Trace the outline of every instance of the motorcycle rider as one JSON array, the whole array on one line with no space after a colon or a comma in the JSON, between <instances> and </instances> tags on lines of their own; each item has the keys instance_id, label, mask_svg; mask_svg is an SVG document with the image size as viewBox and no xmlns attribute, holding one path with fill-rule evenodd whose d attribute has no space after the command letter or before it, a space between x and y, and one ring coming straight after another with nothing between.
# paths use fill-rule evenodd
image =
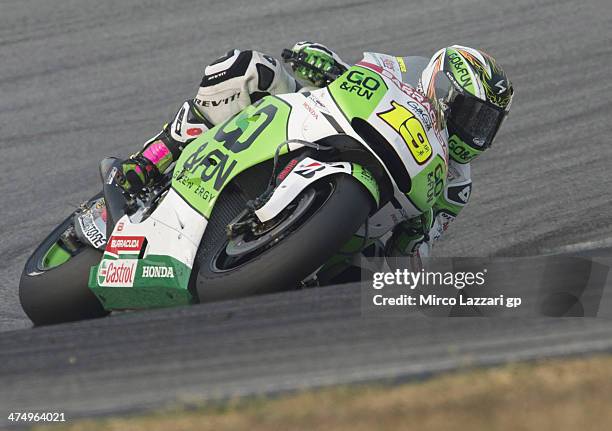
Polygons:
<instances>
[{"instance_id":1,"label":"motorcycle rider","mask_svg":"<svg viewBox=\"0 0 612 431\"><path fill-rule=\"evenodd\" d=\"M444 190L431 210L421 216L402 222L395 227L386 247L386 255L428 256L433 242L438 239L468 202L472 188L470 163L491 145L510 107L513 95L512 85L505 73L491 56L475 49L454 44L436 52L429 61L422 57L395 57L394 68L401 73L402 81L420 91L430 99L445 121L450 155L447 183ZM286 71L278 59L253 50L232 50L206 67L196 97L185 101L171 122L157 135L145 143L143 149L122 163L122 187L129 192L135 192L155 182L178 158L182 150L201 133L224 121L266 95L283 94L326 85L325 72L333 70L344 73L350 66L324 45L308 42L299 42L291 50L297 57L308 63L309 67L300 62L290 63L296 79Z\"/></svg>"}]
</instances>

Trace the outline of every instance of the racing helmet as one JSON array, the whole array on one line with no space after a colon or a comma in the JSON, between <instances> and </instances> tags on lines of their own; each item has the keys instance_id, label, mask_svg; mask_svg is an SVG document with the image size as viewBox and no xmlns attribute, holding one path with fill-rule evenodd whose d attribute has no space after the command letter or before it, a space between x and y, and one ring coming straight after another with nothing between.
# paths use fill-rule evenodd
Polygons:
<instances>
[{"instance_id":1,"label":"racing helmet","mask_svg":"<svg viewBox=\"0 0 612 431\"><path fill-rule=\"evenodd\" d=\"M504 119L509 111L513 95L512 84L502 69L490 55L475 49L458 45L453 45L436 52L422 73L420 85L423 92L428 96L445 119L449 137L449 152L452 159L460 163L469 163L491 145Z\"/></svg>"}]
</instances>

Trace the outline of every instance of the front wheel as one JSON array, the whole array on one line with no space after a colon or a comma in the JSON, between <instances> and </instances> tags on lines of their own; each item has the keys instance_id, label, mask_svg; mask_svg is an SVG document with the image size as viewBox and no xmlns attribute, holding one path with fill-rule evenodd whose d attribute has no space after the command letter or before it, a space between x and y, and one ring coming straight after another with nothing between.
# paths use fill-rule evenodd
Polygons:
<instances>
[{"instance_id":1,"label":"front wheel","mask_svg":"<svg viewBox=\"0 0 612 431\"><path fill-rule=\"evenodd\" d=\"M83 245L71 253L61 246L61 240L62 234L72 227L74 217L74 213L51 232L49 236L42 242L28 259L25 265L19 284L19 297L22 308L35 325L45 325L101 317L109 314L88 287L89 270L93 265L97 265L101 259L102 253L98 250Z\"/></svg>"},{"instance_id":2,"label":"front wheel","mask_svg":"<svg viewBox=\"0 0 612 431\"><path fill-rule=\"evenodd\" d=\"M243 236L239 242L224 239L201 259L196 285L200 302L227 299L292 289L329 259L346 243L365 221L372 209L373 201L365 188L349 175L337 175L324 178L306 189L296 199L287 214L273 226L260 226L264 234Z\"/></svg>"}]
</instances>

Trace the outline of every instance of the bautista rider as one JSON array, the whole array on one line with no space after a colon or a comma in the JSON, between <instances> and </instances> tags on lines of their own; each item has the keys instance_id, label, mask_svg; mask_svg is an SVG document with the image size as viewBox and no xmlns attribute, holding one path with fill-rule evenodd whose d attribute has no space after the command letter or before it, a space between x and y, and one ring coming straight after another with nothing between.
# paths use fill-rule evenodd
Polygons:
<instances>
[{"instance_id":1,"label":"bautista rider","mask_svg":"<svg viewBox=\"0 0 612 431\"><path fill-rule=\"evenodd\" d=\"M401 222L395 228L386 245L386 254L416 257L428 256L433 242L438 239L468 202L472 187L470 163L491 145L510 107L513 95L513 87L504 71L490 55L469 47L454 45L437 51L429 60L423 57L394 57L398 64L395 69L402 70L402 81L426 95L442 115L446 128L450 157L446 187L431 210L423 216ZM131 194L154 184L179 156L182 150L202 132L224 121L264 96L296 92L325 86L325 73L331 70L346 71L349 66L335 53L323 45L309 42L299 42L290 50L311 66L291 62L293 75L289 74L278 59L253 50L232 50L206 67L196 97L184 102L172 121L157 135L145 143L143 149L122 163L122 187Z\"/></svg>"}]
</instances>

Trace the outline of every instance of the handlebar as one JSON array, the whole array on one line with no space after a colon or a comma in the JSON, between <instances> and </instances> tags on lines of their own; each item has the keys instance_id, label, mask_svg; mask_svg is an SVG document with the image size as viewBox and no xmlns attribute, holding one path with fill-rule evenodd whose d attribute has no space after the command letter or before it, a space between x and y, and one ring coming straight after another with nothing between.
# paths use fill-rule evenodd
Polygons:
<instances>
[{"instance_id":1,"label":"handlebar","mask_svg":"<svg viewBox=\"0 0 612 431\"><path fill-rule=\"evenodd\" d=\"M172 176L172 171L165 173L155 185L143 188L139 193L130 194L117 184L117 177L121 171L121 160L114 158L104 158L100 164L100 173L103 184L103 193L107 210L107 221L106 225L107 233L107 238L109 238L118 220L125 215L132 217L137 215L137 220L141 221L148 217L155 208L158 201L171 186Z\"/></svg>"}]
</instances>

